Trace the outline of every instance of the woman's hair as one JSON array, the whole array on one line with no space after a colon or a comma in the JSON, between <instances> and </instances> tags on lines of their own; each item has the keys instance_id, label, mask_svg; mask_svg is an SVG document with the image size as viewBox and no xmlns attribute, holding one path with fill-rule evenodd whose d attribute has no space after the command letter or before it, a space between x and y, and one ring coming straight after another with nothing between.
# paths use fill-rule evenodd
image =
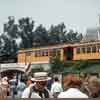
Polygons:
<instances>
[{"instance_id":1,"label":"woman's hair","mask_svg":"<svg viewBox=\"0 0 100 100\"><path fill-rule=\"evenodd\" d=\"M80 87L82 85L82 81L79 79L80 78L74 75L70 75L72 76L68 76L67 85L67 86L71 87L69 86L74 86L72 87L76 86Z\"/></svg>"}]
</instances>

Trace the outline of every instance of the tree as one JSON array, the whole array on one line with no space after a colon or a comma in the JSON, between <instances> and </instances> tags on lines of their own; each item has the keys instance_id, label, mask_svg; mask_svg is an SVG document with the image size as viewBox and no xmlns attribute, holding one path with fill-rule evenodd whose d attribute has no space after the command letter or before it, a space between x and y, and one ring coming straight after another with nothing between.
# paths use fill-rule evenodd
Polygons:
<instances>
[{"instance_id":1,"label":"tree","mask_svg":"<svg viewBox=\"0 0 100 100\"><path fill-rule=\"evenodd\" d=\"M83 36L81 32L79 35L78 33L77 40L78 41L80 42L83 38Z\"/></svg>"},{"instance_id":2,"label":"tree","mask_svg":"<svg viewBox=\"0 0 100 100\"><path fill-rule=\"evenodd\" d=\"M1 34L2 46L1 53L4 55L15 55L17 53L18 47L16 41L17 38L18 40L18 27L16 23L15 25L15 21L14 17L10 16L8 18L8 23L7 21L4 25L4 30L2 31L4 31L2 35Z\"/></svg>"},{"instance_id":3,"label":"tree","mask_svg":"<svg viewBox=\"0 0 100 100\"><path fill-rule=\"evenodd\" d=\"M63 65L62 61L57 57L52 57L50 60L50 65L52 74L53 73L57 73L62 72L64 68Z\"/></svg>"},{"instance_id":4,"label":"tree","mask_svg":"<svg viewBox=\"0 0 100 100\"><path fill-rule=\"evenodd\" d=\"M64 43L66 40L65 36L66 32L66 28L64 23L60 23L60 24L54 26L52 25L48 32L49 38L49 44L53 44Z\"/></svg>"},{"instance_id":5,"label":"tree","mask_svg":"<svg viewBox=\"0 0 100 100\"><path fill-rule=\"evenodd\" d=\"M34 34L33 42L33 46L43 46L48 45L48 34L46 28L41 25L43 24L40 25L35 29Z\"/></svg>"},{"instance_id":6,"label":"tree","mask_svg":"<svg viewBox=\"0 0 100 100\"><path fill-rule=\"evenodd\" d=\"M9 16L8 18L8 22L4 24L4 31L3 29L4 33L4 34L8 35L10 39L18 38L18 27L16 23L15 25L15 20L13 16Z\"/></svg>"},{"instance_id":7,"label":"tree","mask_svg":"<svg viewBox=\"0 0 100 100\"><path fill-rule=\"evenodd\" d=\"M34 22L31 18L27 17L25 18L23 18L19 19L19 25L18 26L19 30L19 34L22 40L21 47L22 48L32 48L33 40L33 32L34 26Z\"/></svg>"},{"instance_id":8,"label":"tree","mask_svg":"<svg viewBox=\"0 0 100 100\"><path fill-rule=\"evenodd\" d=\"M71 43L78 42L80 42L81 41L83 36L82 35L82 34L77 33L79 32L73 32L75 31L71 30L67 33L66 38L66 40Z\"/></svg>"}]
</instances>

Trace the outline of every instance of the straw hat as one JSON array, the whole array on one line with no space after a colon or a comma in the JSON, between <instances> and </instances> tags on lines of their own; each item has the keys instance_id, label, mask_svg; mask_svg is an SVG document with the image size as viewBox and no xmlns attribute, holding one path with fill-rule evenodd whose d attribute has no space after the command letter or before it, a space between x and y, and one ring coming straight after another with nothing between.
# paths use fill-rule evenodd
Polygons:
<instances>
[{"instance_id":1,"label":"straw hat","mask_svg":"<svg viewBox=\"0 0 100 100\"><path fill-rule=\"evenodd\" d=\"M7 80L9 79L7 77L3 77L2 80L2 82L1 83L6 85L7 84L8 84Z\"/></svg>"},{"instance_id":2,"label":"straw hat","mask_svg":"<svg viewBox=\"0 0 100 100\"><path fill-rule=\"evenodd\" d=\"M35 81L35 78L31 78L31 81Z\"/></svg>"},{"instance_id":3,"label":"straw hat","mask_svg":"<svg viewBox=\"0 0 100 100\"><path fill-rule=\"evenodd\" d=\"M47 81L51 79L51 77L48 77L48 73L46 72L38 72L34 73L34 80L37 81Z\"/></svg>"},{"instance_id":4,"label":"straw hat","mask_svg":"<svg viewBox=\"0 0 100 100\"><path fill-rule=\"evenodd\" d=\"M2 80L6 80L7 82L8 78L7 77L3 77Z\"/></svg>"}]
</instances>

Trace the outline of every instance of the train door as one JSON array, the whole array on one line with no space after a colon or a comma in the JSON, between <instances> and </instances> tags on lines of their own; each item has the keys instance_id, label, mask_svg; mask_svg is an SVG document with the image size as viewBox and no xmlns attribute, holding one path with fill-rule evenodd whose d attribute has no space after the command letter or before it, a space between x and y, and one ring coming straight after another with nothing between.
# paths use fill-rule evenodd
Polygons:
<instances>
[{"instance_id":1,"label":"train door","mask_svg":"<svg viewBox=\"0 0 100 100\"><path fill-rule=\"evenodd\" d=\"M64 49L65 60L73 60L73 47L68 47Z\"/></svg>"}]
</instances>

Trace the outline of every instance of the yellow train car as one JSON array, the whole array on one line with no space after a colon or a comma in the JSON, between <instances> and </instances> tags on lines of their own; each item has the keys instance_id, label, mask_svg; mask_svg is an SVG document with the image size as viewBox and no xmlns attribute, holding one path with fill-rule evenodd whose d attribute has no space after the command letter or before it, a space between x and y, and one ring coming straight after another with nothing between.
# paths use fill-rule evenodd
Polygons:
<instances>
[{"instance_id":1,"label":"yellow train car","mask_svg":"<svg viewBox=\"0 0 100 100\"><path fill-rule=\"evenodd\" d=\"M25 50L23 49L24 50L19 50L18 53L18 63L22 63L26 64L30 63L35 66L43 66L41 65L45 66L49 66L49 62L51 57L60 56L58 57L62 60L72 60L73 59L73 55L72 56L71 51L73 53L73 48L71 46L73 45L69 44L61 44L63 45L58 45L43 47L33 48Z\"/></svg>"},{"instance_id":2,"label":"yellow train car","mask_svg":"<svg viewBox=\"0 0 100 100\"><path fill-rule=\"evenodd\" d=\"M71 44L63 44L51 46L41 47L28 49L26 50L22 49L24 50L19 50L18 55L18 63L23 63L25 64L30 63L34 65L40 65L40 64L44 66L45 63L45 65L47 64L48 66L51 57L60 56L58 57L62 60L80 60L95 59L100 59L100 41L95 41L97 42L83 42Z\"/></svg>"},{"instance_id":3,"label":"yellow train car","mask_svg":"<svg viewBox=\"0 0 100 100\"><path fill-rule=\"evenodd\" d=\"M74 44L73 56L73 60L86 60L91 59L89 60L94 59L100 59L100 41L96 41L98 42L92 42L82 43Z\"/></svg>"}]
</instances>

